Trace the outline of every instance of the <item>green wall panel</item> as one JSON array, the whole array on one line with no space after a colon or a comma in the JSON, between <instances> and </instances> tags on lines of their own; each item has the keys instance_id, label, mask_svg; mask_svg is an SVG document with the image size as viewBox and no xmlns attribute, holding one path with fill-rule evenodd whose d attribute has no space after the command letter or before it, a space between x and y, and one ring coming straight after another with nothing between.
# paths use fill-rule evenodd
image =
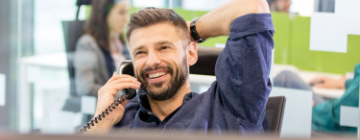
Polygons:
<instances>
[{"instance_id":1,"label":"green wall panel","mask_svg":"<svg viewBox=\"0 0 360 140\"><path fill-rule=\"evenodd\" d=\"M316 67L319 68L314 70L325 72L336 73L343 74L346 72L353 72L355 64L360 63L360 54L359 56L360 50L360 36L358 35L348 35L348 38L347 53L324 52L318 52L318 56L317 63L321 63L321 67Z\"/></svg>"},{"instance_id":2,"label":"green wall panel","mask_svg":"<svg viewBox=\"0 0 360 140\"><path fill-rule=\"evenodd\" d=\"M347 53L328 52L320 51L311 51L309 46L310 38L310 17L297 17L292 20L285 17L278 16L273 14L273 19L276 32L274 37L275 45L275 64L287 64L294 65L302 70L313 71L317 71L321 72L343 74L346 72L352 72L354 68L355 64L360 63L360 35L349 35L348 40ZM284 49L282 45L286 44L283 41L288 39L287 34L279 35L283 33L284 28L283 21L289 20L291 24L290 35L290 45L288 49ZM288 51L288 57L284 57L284 51ZM283 51L279 53L278 47Z\"/></svg>"},{"instance_id":3,"label":"green wall panel","mask_svg":"<svg viewBox=\"0 0 360 140\"><path fill-rule=\"evenodd\" d=\"M321 64L320 65L316 64L317 57L316 52L310 52L309 50L310 30L310 18L308 17L296 17L296 18L292 20L292 26L291 31L292 29L291 38L291 45L290 54L289 58L290 60L288 64L291 64L296 66L301 69L306 70L312 70L314 66L320 66Z\"/></svg>"},{"instance_id":4,"label":"green wall panel","mask_svg":"<svg viewBox=\"0 0 360 140\"><path fill-rule=\"evenodd\" d=\"M288 64L290 60L289 57L290 48L290 44L291 38L290 39L291 29L291 23L290 19L288 15L284 13L272 13L272 17L275 30L274 39L275 44L274 51L274 62L277 64Z\"/></svg>"}]
</instances>

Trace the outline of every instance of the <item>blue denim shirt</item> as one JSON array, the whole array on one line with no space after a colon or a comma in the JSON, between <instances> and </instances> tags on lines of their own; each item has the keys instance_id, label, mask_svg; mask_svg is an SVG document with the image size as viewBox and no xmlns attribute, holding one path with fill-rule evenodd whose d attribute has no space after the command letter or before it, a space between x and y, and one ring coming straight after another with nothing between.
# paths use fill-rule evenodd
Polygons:
<instances>
[{"instance_id":1,"label":"blue denim shirt","mask_svg":"<svg viewBox=\"0 0 360 140\"><path fill-rule=\"evenodd\" d=\"M185 129L189 131L194 130L198 130L208 132L237 131L241 131L243 134L247 132L263 132L262 122L265 116L265 110L269 94L271 90L271 84L269 76L270 71L273 45L273 36L274 30L270 14L250 14L238 18L233 21L230 28L230 34L225 47L219 56L217 61L215 70L216 80L207 91L201 94L193 93L192 92L185 95L182 106L181 106L169 115L162 121L154 114L151 111L146 94L140 95L129 101L126 107L124 117L115 127L135 129L140 128L157 128L163 130Z\"/></svg>"}]
</instances>

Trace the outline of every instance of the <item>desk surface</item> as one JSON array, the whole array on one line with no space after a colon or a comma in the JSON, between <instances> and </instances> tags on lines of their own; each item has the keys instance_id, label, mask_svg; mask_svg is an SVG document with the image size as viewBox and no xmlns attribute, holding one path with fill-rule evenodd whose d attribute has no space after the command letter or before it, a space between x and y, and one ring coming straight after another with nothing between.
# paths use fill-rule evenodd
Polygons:
<instances>
[{"instance_id":1,"label":"desk surface","mask_svg":"<svg viewBox=\"0 0 360 140\"><path fill-rule=\"evenodd\" d=\"M26 57L21 58L20 61L21 64L32 65L47 67L63 68L67 68L67 57L65 52L61 53L47 54L42 55L38 55Z\"/></svg>"},{"instance_id":2,"label":"desk surface","mask_svg":"<svg viewBox=\"0 0 360 140\"><path fill-rule=\"evenodd\" d=\"M325 73L308 71L302 71L298 70L295 66L287 65L281 65L275 64L273 67L272 72L272 76L275 76L279 73L284 70L287 70L292 71L298 74L300 78L306 82L307 83L313 79L318 76L328 76L334 78L341 78L342 76L338 74ZM314 93L326 98L339 98L344 94L345 90L341 89L335 89L317 88L313 88L313 91Z\"/></svg>"}]
</instances>

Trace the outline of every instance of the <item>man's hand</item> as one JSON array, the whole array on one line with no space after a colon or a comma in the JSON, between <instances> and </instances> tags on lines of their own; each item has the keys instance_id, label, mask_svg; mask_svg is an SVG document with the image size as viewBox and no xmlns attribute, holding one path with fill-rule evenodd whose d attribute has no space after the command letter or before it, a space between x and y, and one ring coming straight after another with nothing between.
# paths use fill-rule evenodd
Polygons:
<instances>
[{"instance_id":1,"label":"man's hand","mask_svg":"<svg viewBox=\"0 0 360 140\"><path fill-rule=\"evenodd\" d=\"M317 77L310 81L309 84L313 85L314 87L321 88L340 89L344 89L345 87L345 83L346 79L345 78L337 79L332 78L328 77L320 76L318 77Z\"/></svg>"},{"instance_id":2,"label":"man's hand","mask_svg":"<svg viewBox=\"0 0 360 140\"><path fill-rule=\"evenodd\" d=\"M104 86L99 89L98 94L98 98L97 103L96 112L94 117L96 117L100 114L114 102L114 97L117 93L119 91L125 89L136 89L140 88L141 83L137 81L137 79L129 75L118 75L114 72L113 76L112 76ZM124 114L126 103L127 105L128 99L120 104L108 114L100 121L90 128L87 132L92 134L95 133L95 134L100 133L108 133L114 124L118 123L122 118Z\"/></svg>"}]
</instances>

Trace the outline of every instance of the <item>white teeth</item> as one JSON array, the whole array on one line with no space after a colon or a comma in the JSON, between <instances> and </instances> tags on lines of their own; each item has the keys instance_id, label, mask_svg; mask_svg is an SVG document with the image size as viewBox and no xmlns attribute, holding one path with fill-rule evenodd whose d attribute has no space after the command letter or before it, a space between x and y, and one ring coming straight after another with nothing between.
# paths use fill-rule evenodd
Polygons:
<instances>
[{"instance_id":1,"label":"white teeth","mask_svg":"<svg viewBox=\"0 0 360 140\"><path fill-rule=\"evenodd\" d=\"M149 74L149 78L152 78L150 79L155 78L165 75L165 72L163 72L159 73Z\"/></svg>"}]
</instances>

